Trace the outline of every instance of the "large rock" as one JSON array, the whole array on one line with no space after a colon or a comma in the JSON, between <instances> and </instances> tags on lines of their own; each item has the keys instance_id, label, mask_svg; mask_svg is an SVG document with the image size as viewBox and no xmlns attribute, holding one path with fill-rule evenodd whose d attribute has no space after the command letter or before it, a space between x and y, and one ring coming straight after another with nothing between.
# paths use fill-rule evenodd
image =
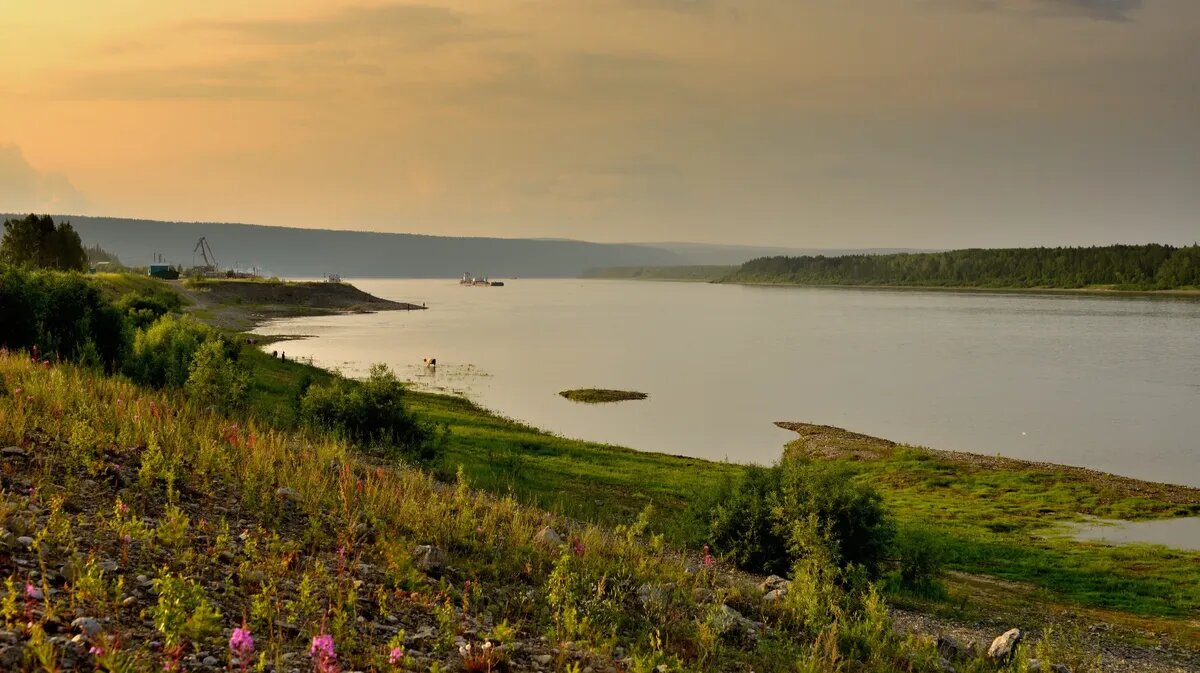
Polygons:
<instances>
[{"instance_id":1,"label":"large rock","mask_svg":"<svg viewBox=\"0 0 1200 673\"><path fill-rule=\"evenodd\" d=\"M753 634L754 623L736 610L725 604L721 604L711 617L709 622L715 632L722 637L730 638L744 634Z\"/></svg>"},{"instance_id":2,"label":"large rock","mask_svg":"<svg viewBox=\"0 0 1200 673\"><path fill-rule=\"evenodd\" d=\"M534 541L537 545L545 547L554 548L561 547L564 543L562 538L553 528L546 526L541 529L534 537Z\"/></svg>"},{"instance_id":3,"label":"large rock","mask_svg":"<svg viewBox=\"0 0 1200 673\"><path fill-rule=\"evenodd\" d=\"M671 583L647 583L640 586L637 592L638 598L642 605L647 607L652 606L665 606L670 602L672 595L675 590L675 585Z\"/></svg>"},{"instance_id":4,"label":"large rock","mask_svg":"<svg viewBox=\"0 0 1200 673\"><path fill-rule=\"evenodd\" d=\"M1023 637L1022 631L1016 627L995 638L988 650L988 658L994 661L1003 663L1009 661L1014 654L1017 646L1021 641Z\"/></svg>"},{"instance_id":5,"label":"large rock","mask_svg":"<svg viewBox=\"0 0 1200 673\"><path fill-rule=\"evenodd\" d=\"M937 649L940 655L944 658L951 661L958 661L973 657L974 653L968 648L963 645L953 638L945 635L942 635L937 637Z\"/></svg>"},{"instance_id":6,"label":"large rock","mask_svg":"<svg viewBox=\"0 0 1200 673\"><path fill-rule=\"evenodd\" d=\"M436 575L440 574L445 564L445 553L433 545L419 545L414 548L413 554L414 564L418 569L427 574Z\"/></svg>"},{"instance_id":7,"label":"large rock","mask_svg":"<svg viewBox=\"0 0 1200 673\"><path fill-rule=\"evenodd\" d=\"M769 593L773 591L780 591L784 594L791 590L792 585L791 581L776 575L770 575L759 585L759 589L764 593Z\"/></svg>"}]
</instances>

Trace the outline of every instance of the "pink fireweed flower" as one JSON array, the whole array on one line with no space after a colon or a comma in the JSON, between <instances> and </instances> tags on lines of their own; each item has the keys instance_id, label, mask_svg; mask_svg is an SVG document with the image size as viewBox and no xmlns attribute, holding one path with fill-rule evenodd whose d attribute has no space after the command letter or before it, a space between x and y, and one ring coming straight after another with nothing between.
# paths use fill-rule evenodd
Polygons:
<instances>
[{"instance_id":1,"label":"pink fireweed flower","mask_svg":"<svg viewBox=\"0 0 1200 673\"><path fill-rule=\"evenodd\" d=\"M91 655L99 657L99 656L103 656L105 652L103 648L99 646L94 645L90 647L89 652Z\"/></svg>"},{"instance_id":2,"label":"pink fireweed flower","mask_svg":"<svg viewBox=\"0 0 1200 673\"><path fill-rule=\"evenodd\" d=\"M706 543L704 546L704 551L703 562L704 566L709 567L713 566L715 562L715 559L710 552L710 547Z\"/></svg>"},{"instance_id":3,"label":"pink fireweed flower","mask_svg":"<svg viewBox=\"0 0 1200 673\"><path fill-rule=\"evenodd\" d=\"M333 637L328 634L323 634L313 637L309 652L309 656L323 663L330 663L336 660Z\"/></svg>"},{"instance_id":4,"label":"pink fireweed flower","mask_svg":"<svg viewBox=\"0 0 1200 673\"><path fill-rule=\"evenodd\" d=\"M586 550L581 538L576 537L572 539L572 550L575 555L579 557L584 556Z\"/></svg>"},{"instance_id":5,"label":"pink fireweed flower","mask_svg":"<svg viewBox=\"0 0 1200 673\"><path fill-rule=\"evenodd\" d=\"M389 665L395 666L401 663L404 657L404 651L402 647L397 646L391 648L388 659Z\"/></svg>"},{"instance_id":6,"label":"pink fireweed flower","mask_svg":"<svg viewBox=\"0 0 1200 673\"><path fill-rule=\"evenodd\" d=\"M31 583L27 581L25 588L25 594L28 599L35 600L39 600L43 598L43 592Z\"/></svg>"},{"instance_id":7,"label":"pink fireweed flower","mask_svg":"<svg viewBox=\"0 0 1200 673\"><path fill-rule=\"evenodd\" d=\"M229 640L229 646L230 652L238 657L239 661L246 662L254 652L254 641L249 630L239 627L233 629L232 634Z\"/></svg>"}]
</instances>

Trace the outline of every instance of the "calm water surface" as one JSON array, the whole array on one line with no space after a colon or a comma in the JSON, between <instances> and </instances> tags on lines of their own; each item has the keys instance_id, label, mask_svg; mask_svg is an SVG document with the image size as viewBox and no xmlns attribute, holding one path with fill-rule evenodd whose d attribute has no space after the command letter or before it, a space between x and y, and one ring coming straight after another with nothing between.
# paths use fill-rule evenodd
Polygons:
<instances>
[{"instance_id":1,"label":"calm water surface","mask_svg":"<svg viewBox=\"0 0 1200 673\"><path fill-rule=\"evenodd\" d=\"M763 464L775 460L792 434L774 427L773 421L801 421L834 425L907 443L1085 466L1157 481L1200 485L1200 300L796 288L772 288L662 282L559 280L510 280L503 288L461 287L453 280L360 280L355 285L385 298L428 303L430 310L281 320L264 326L263 333L317 336L271 347L358 375L374 362L388 362L401 376L431 387L463 392L487 408L563 435L676 454ZM556 395L559 390L579 387L611 387L648 392L649 400L597 406L575 404ZM420 363L425 356L438 358L438 372L430 377Z\"/></svg>"}]
</instances>

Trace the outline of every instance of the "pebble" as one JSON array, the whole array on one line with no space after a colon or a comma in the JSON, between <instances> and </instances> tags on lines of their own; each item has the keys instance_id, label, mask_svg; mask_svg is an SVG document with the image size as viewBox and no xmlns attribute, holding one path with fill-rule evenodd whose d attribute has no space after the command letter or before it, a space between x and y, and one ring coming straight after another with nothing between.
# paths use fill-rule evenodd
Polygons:
<instances>
[{"instance_id":1,"label":"pebble","mask_svg":"<svg viewBox=\"0 0 1200 673\"><path fill-rule=\"evenodd\" d=\"M26 536L22 536L15 539L17 544L24 548L28 548L32 546L34 541L32 537Z\"/></svg>"},{"instance_id":2,"label":"pebble","mask_svg":"<svg viewBox=\"0 0 1200 673\"><path fill-rule=\"evenodd\" d=\"M71 622L72 628L76 629L84 635L88 637L97 637L102 631L102 627L99 621L90 617L79 617Z\"/></svg>"},{"instance_id":3,"label":"pebble","mask_svg":"<svg viewBox=\"0 0 1200 673\"><path fill-rule=\"evenodd\" d=\"M219 660L211 655L206 657L202 661L203 665L210 668L215 667L219 664Z\"/></svg>"},{"instance_id":4,"label":"pebble","mask_svg":"<svg viewBox=\"0 0 1200 673\"><path fill-rule=\"evenodd\" d=\"M543 654L541 655L535 655L533 658L534 661L540 665L549 665L553 660L553 656L548 654Z\"/></svg>"}]
</instances>

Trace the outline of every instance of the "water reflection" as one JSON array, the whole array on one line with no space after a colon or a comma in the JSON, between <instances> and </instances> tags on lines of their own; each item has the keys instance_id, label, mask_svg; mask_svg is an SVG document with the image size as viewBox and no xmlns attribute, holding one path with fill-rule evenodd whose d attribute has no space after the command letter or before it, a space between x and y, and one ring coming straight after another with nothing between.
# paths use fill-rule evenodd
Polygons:
<instances>
[{"instance_id":1,"label":"water reflection","mask_svg":"<svg viewBox=\"0 0 1200 673\"><path fill-rule=\"evenodd\" d=\"M1068 525L1068 534L1077 541L1097 542L1112 545L1125 544L1150 544L1167 546L1175 549L1200 551L1200 516L1173 519L1140 521L1128 521L1093 519Z\"/></svg>"}]
</instances>

